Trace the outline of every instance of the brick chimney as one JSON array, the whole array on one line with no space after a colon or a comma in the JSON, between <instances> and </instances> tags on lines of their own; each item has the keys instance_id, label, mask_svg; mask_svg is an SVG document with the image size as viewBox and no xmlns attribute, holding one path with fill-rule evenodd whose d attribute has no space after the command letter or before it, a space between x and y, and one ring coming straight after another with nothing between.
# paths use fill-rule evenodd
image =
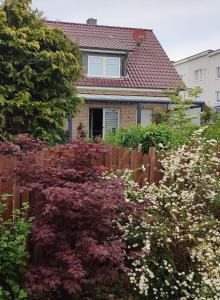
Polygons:
<instances>
[{"instance_id":1,"label":"brick chimney","mask_svg":"<svg viewBox=\"0 0 220 300\"><path fill-rule=\"evenodd\" d=\"M87 21L87 24L90 25L97 25L97 19L91 18L90 17Z\"/></svg>"}]
</instances>

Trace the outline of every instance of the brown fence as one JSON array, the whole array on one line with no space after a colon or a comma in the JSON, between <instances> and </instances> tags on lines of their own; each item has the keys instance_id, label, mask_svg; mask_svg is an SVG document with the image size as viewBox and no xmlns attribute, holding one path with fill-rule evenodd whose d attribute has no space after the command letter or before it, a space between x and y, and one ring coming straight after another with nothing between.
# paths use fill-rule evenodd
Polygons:
<instances>
[{"instance_id":1,"label":"brown fence","mask_svg":"<svg viewBox=\"0 0 220 300\"><path fill-rule=\"evenodd\" d=\"M148 154L142 154L141 152L130 150L126 148L109 145L107 147L108 150L99 161L93 162L94 166L105 166L109 171L130 169L134 171L133 176L134 180L142 186L145 180L151 183L158 183L162 177L160 161L160 159L156 152L154 148L150 148ZM30 202L31 207L33 208L37 195L31 192L32 193L25 192L21 194L19 191L19 188L16 182L13 178L8 178L7 176L13 169L16 165L16 158L13 158L5 156L0 156L0 195L7 194L11 195L8 199L8 209L6 217L16 208L20 208L23 202ZM45 149L37 153L35 158L40 164L48 166L49 157L56 155L56 148L49 149L51 150Z\"/></svg>"},{"instance_id":2,"label":"brown fence","mask_svg":"<svg viewBox=\"0 0 220 300\"><path fill-rule=\"evenodd\" d=\"M151 183L158 183L162 177L160 159L159 155L156 152L155 148L150 148L148 154L144 154L140 152L132 150L122 147L117 147L110 145L107 146L108 151L103 157L102 159L96 162L97 165L101 165L105 166L109 170L123 170L128 169L133 170L133 179L137 182L142 186L145 180Z\"/></svg>"}]
</instances>

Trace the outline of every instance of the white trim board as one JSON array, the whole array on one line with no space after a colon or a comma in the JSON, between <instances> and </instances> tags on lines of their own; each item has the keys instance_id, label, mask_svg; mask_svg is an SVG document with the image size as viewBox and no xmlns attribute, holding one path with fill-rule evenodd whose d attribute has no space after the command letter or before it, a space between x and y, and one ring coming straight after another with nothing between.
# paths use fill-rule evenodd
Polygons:
<instances>
[{"instance_id":1,"label":"white trim board","mask_svg":"<svg viewBox=\"0 0 220 300\"><path fill-rule=\"evenodd\" d=\"M137 88L133 88L111 87L104 87L88 86L76 86L78 90L91 89L102 90L106 90L121 91L125 90L126 91L143 92L163 92L165 91L170 92L174 92L174 89L149 89Z\"/></svg>"},{"instance_id":2,"label":"white trim board","mask_svg":"<svg viewBox=\"0 0 220 300\"><path fill-rule=\"evenodd\" d=\"M83 98L86 100L98 100L119 101L147 101L164 100L170 100L170 98L168 97L153 97L135 96L128 96L108 95L104 95L78 94L78 96Z\"/></svg>"},{"instance_id":3,"label":"white trim board","mask_svg":"<svg viewBox=\"0 0 220 300\"><path fill-rule=\"evenodd\" d=\"M81 48L81 50L80 48L81 52L98 53L115 54L126 54L127 52L128 51L124 51L118 50L120 51L114 50L107 50L95 49Z\"/></svg>"}]
</instances>

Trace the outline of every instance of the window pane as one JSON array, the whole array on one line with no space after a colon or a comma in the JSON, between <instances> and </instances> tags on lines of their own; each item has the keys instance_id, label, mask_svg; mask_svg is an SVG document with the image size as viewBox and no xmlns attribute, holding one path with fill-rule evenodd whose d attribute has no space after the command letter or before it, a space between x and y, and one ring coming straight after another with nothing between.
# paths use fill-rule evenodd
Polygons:
<instances>
[{"instance_id":1,"label":"window pane","mask_svg":"<svg viewBox=\"0 0 220 300\"><path fill-rule=\"evenodd\" d=\"M194 79L197 80L202 80L203 78L203 69L198 69L200 70L196 70L194 73Z\"/></svg>"},{"instance_id":2,"label":"window pane","mask_svg":"<svg viewBox=\"0 0 220 300\"><path fill-rule=\"evenodd\" d=\"M120 77L120 58L114 57L106 57L105 64L105 76L108 77Z\"/></svg>"},{"instance_id":3,"label":"window pane","mask_svg":"<svg viewBox=\"0 0 220 300\"><path fill-rule=\"evenodd\" d=\"M152 116L153 112L152 109L142 109L141 112L141 124L144 128L145 127L150 124L152 123Z\"/></svg>"},{"instance_id":4,"label":"window pane","mask_svg":"<svg viewBox=\"0 0 220 300\"><path fill-rule=\"evenodd\" d=\"M88 75L91 76L103 76L103 58L101 57L93 56L89 56L89 68Z\"/></svg>"},{"instance_id":5,"label":"window pane","mask_svg":"<svg viewBox=\"0 0 220 300\"><path fill-rule=\"evenodd\" d=\"M216 98L217 102L220 102L220 91L217 91L216 93L216 97L217 99Z\"/></svg>"},{"instance_id":6,"label":"window pane","mask_svg":"<svg viewBox=\"0 0 220 300\"><path fill-rule=\"evenodd\" d=\"M220 78L220 67L217 67L217 78Z\"/></svg>"},{"instance_id":7,"label":"window pane","mask_svg":"<svg viewBox=\"0 0 220 300\"><path fill-rule=\"evenodd\" d=\"M104 109L104 135L106 135L110 133L110 132L114 132L118 129L119 123L119 110L117 109Z\"/></svg>"}]
</instances>

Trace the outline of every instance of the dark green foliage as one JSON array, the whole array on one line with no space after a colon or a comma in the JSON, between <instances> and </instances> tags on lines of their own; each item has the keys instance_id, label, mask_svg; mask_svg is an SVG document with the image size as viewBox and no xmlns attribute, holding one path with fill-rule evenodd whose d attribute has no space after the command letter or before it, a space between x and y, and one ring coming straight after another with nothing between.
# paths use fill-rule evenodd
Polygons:
<instances>
[{"instance_id":1,"label":"dark green foliage","mask_svg":"<svg viewBox=\"0 0 220 300\"><path fill-rule=\"evenodd\" d=\"M192 135L200 126L193 124L188 124L181 126L182 127L176 129L172 129L173 135L172 144L172 148L174 149L181 145L190 143L190 140Z\"/></svg>"},{"instance_id":2,"label":"dark green foliage","mask_svg":"<svg viewBox=\"0 0 220 300\"><path fill-rule=\"evenodd\" d=\"M164 111L159 105L157 108L156 106L153 110L152 119L153 117L153 123L157 124L164 123L168 123L169 119L169 111Z\"/></svg>"},{"instance_id":3,"label":"dark green foliage","mask_svg":"<svg viewBox=\"0 0 220 300\"><path fill-rule=\"evenodd\" d=\"M27 221L25 216L26 214L27 205L25 205L23 209L15 211L13 218L6 221L4 218L4 214L6 210L7 205L1 203L0 206L0 300L17 300L26 299L27 295L24 286L23 281L23 275L25 271L26 263L28 258L28 254L26 248L27 237L29 233L30 229L30 221ZM7 195L1 197L1 201L7 201Z\"/></svg>"},{"instance_id":4,"label":"dark green foliage","mask_svg":"<svg viewBox=\"0 0 220 300\"><path fill-rule=\"evenodd\" d=\"M129 148L134 149L138 148L138 146L142 141L144 133L144 128L138 125L133 125L127 128L121 128L115 133L111 133L107 136L105 138L105 142L108 144L113 144L119 146L124 146Z\"/></svg>"},{"instance_id":5,"label":"dark green foliage","mask_svg":"<svg viewBox=\"0 0 220 300\"><path fill-rule=\"evenodd\" d=\"M204 105L203 110L203 112L201 114L201 121L203 125L208 125L216 120L217 114L212 107L208 106L209 105Z\"/></svg>"},{"instance_id":6,"label":"dark green foliage","mask_svg":"<svg viewBox=\"0 0 220 300\"><path fill-rule=\"evenodd\" d=\"M105 142L109 144L114 144L114 145L127 147L131 149L137 149L140 144L142 145L142 149L144 153L148 153L149 147L154 147L158 150L167 149L172 149L189 142L191 136L195 130L200 127L192 124L185 125L175 129L170 126L166 124L152 124L146 127L142 127L138 125L134 125L130 127L126 128L122 128L118 130L115 134L110 134L105 138Z\"/></svg>"},{"instance_id":7,"label":"dark green foliage","mask_svg":"<svg viewBox=\"0 0 220 300\"><path fill-rule=\"evenodd\" d=\"M142 141L143 153L147 153L149 149L149 147L154 147L158 150L163 149L168 149L172 147L173 137L173 132L169 125L163 124L155 125L157 124L152 124L145 128L145 130Z\"/></svg>"},{"instance_id":8,"label":"dark green foliage","mask_svg":"<svg viewBox=\"0 0 220 300\"><path fill-rule=\"evenodd\" d=\"M206 129L204 133L204 137L208 139L214 139L218 141L219 143L220 141L220 114L218 113L215 118L216 118L214 122L212 123L214 124L209 125L207 129Z\"/></svg>"},{"instance_id":9,"label":"dark green foliage","mask_svg":"<svg viewBox=\"0 0 220 300\"><path fill-rule=\"evenodd\" d=\"M0 7L0 108L1 112L0 121L0 127L6 136L16 135L19 133L28 133L35 137L39 137L50 142L59 141L60 137L60 129L62 132L64 119L73 115L77 111L77 106L81 101L76 95L76 91L74 84L81 74L81 68L78 48L69 39L65 37L61 30L49 28L41 19L38 12L31 10L31 0L5 0Z\"/></svg>"}]
</instances>

